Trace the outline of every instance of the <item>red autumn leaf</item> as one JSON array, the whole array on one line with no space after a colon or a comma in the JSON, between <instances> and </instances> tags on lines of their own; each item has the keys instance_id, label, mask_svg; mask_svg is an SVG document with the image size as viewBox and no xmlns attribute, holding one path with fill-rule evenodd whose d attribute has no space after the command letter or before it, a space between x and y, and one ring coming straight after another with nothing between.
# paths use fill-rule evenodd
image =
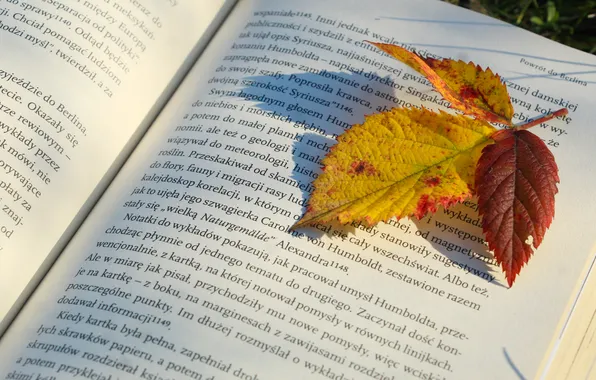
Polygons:
<instances>
[{"instance_id":1,"label":"red autumn leaf","mask_svg":"<svg viewBox=\"0 0 596 380\"><path fill-rule=\"evenodd\" d=\"M533 252L542 242L546 230L550 225L554 216L554 199L559 181L557 165L551 152L540 138L528 131L524 130L528 126L497 131L492 137L495 143L484 148L477 167L475 179L479 208L482 219L482 226L489 246L506 275L510 287L520 270L528 261Z\"/></svg>"}]
</instances>

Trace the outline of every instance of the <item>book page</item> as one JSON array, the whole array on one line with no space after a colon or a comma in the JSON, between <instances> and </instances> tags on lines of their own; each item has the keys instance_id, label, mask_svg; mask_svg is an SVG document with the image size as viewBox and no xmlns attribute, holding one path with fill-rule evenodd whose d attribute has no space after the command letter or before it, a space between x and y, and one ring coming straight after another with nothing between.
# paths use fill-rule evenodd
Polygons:
<instances>
[{"instance_id":1,"label":"book page","mask_svg":"<svg viewBox=\"0 0 596 380\"><path fill-rule=\"evenodd\" d=\"M115 171L129 152L135 136L139 137L161 103L168 85L177 83L176 75L188 56L199 47L203 33L209 33L215 27L212 23L223 9L224 1L158 0L148 2L108 0L100 1L49 1L37 2L12 0L0 2L0 199L0 323L35 273L43 274L42 262L47 258L50 263L55 256L48 254L57 244L68 228L73 232L76 227L75 215L85 215L93 201L90 197L102 178L108 179L110 166Z\"/></svg>"},{"instance_id":2,"label":"book page","mask_svg":"<svg viewBox=\"0 0 596 380\"><path fill-rule=\"evenodd\" d=\"M86 377L190 379L386 379L532 379L537 373L594 243L594 204L587 202L594 187L590 156L594 142L594 58L496 21L440 2L346 1L320 4L314 1L286 2L242 1L232 12L195 67L0 343L0 367L5 378L48 376L63 379ZM420 220L395 220L372 227L325 225L290 232L290 228L301 216L314 179L320 172L320 160L335 142L335 137L371 113L400 105L453 112L421 76L363 42L367 39L396 43L436 56L471 60L502 75L513 98L517 121L565 106L570 114L532 129L553 149L561 174L555 219L542 244L511 289L485 246L475 203L471 200Z\"/></svg>"}]
</instances>

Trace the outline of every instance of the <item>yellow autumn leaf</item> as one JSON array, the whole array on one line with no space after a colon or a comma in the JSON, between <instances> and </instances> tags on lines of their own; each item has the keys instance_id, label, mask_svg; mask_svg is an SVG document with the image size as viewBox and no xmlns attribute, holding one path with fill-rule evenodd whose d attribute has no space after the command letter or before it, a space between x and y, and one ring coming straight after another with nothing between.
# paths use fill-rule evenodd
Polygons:
<instances>
[{"instance_id":1,"label":"yellow autumn leaf","mask_svg":"<svg viewBox=\"0 0 596 380\"><path fill-rule=\"evenodd\" d=\"M485 70L471 62L466 63L460 60L425 58L396 45L372 42L368 42L397 59L405 63L426 77L443 97L452 104L452 107L479 119L508 125L512 125L513 107L508 94L507 88L498 75L493 73L489 67Z\"/></svg>"},{"instance_id":2,"label":"yellow autumn leaf","mask_svg":"<svg viewBox=\"0 0 596 380\"><path fill-rule=\"evenodd\" d=\"M425 109L395 108L389 111L368 116L363 124L356 125L337 138L338 142L323 160L324 171L314 182L314 190L310 197L306 213L293 228L336 220L343 224L355 221L370 225L396 217L414 216L421 219L428 211L434 212L440 204L445 207L464 200L472 195L476 165L483 148L492 142L489 137L497 130L486 122L465 117L451 115L443 112L437 113Z\"/></svg>"}]
</instances>

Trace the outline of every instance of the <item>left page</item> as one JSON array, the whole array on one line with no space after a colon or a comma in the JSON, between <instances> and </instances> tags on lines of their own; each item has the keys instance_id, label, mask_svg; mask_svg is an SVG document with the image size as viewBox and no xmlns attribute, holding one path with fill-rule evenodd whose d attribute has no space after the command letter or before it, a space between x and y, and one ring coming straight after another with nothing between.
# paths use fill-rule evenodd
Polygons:
<instances>
[{"instance_id":1,"label":"left page","mask_svg":"<svg viewBox=\"0 0 596 380\"><path fill-rule=\"evenodd\" d=\"M118 0L88 1L42 1L28 2L13 0L0 2L0 209L0 332L11 308L33 278L42 275L44 260L58 252L60 238L76 228L75 218L81 219L81 208L92 205L93 192L111 170L116 171L118 158L124 159L131 147L129 142L140 135L166 96L169 84L184 72L184 63L198 52L233 2L222 0L155 0L142 2Z\"/></svg>"}]
</instances>

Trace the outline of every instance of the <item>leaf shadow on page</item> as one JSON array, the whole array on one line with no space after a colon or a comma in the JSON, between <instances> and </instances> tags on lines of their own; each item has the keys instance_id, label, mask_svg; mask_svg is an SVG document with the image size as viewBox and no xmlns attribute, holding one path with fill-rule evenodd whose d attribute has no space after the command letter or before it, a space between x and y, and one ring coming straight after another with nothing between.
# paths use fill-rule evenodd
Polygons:
<instances>
[{"instance_id":1,"label":"leaf shadow on page","mask_svg":"<svg viewBox=\"0 0 596 380\"><path fill-rule=\"evenodd\" d=\"M483 280L487 286L495 286L506 287L496 276L500 277L500 268L496 263L492 254L484 243L484 236L481 226L479 216L475 208L476 204L473 200L465 203L459 203L450 207L446 210L441 207L435 214L427 216L420 220L411 219L418 229L427 235L426 239L435 250L441 253L444 257L438 257L438 262L445 268L459 268L461 272L460 279L465 282L470 274Z\"/></svg>"}]
</instances>

